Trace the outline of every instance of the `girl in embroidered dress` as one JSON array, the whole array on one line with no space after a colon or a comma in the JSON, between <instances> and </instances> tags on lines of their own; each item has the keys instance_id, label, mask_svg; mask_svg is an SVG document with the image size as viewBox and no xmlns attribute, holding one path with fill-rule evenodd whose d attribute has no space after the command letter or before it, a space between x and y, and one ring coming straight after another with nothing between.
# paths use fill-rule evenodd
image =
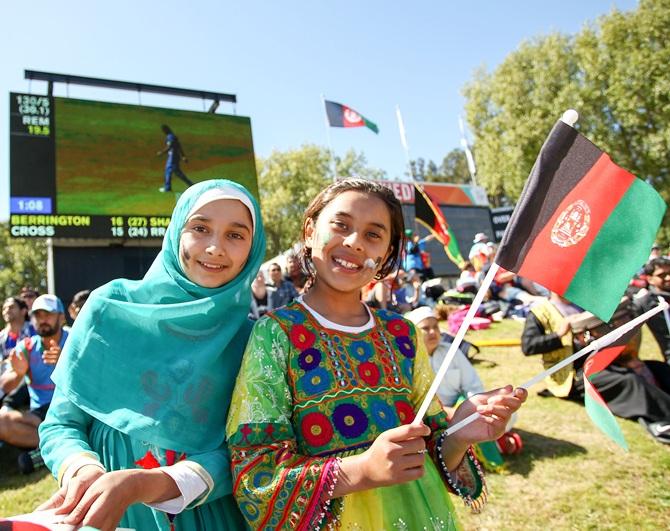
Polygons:
<instances>
[{"instance_id":1,"label":"girl in embroidered dress","mask_svg":"<svg viewBox=\"0 0 670 531\"><path fill-rule=\"evenodd\" d=\"M330 185L314 199L306 211L303 225L304 263L315 283L302 298L268 314L257 322L246 350L230 409L227 428L233 473L233 493L249 526L254 529L308 529L336 527L369 530L413 529L451 529L458 528L448 490L454 491L476 509L486 496L481 471L469 447L472 443L499 438L511 414L525 401L526 392L508 387L476 396L463 403L455 413L454 423L477 410L483 417L447 438L444 434L447 422L437 399L431 404L425 424L410 424L433 378L426 350L411 323L393 312L371 309L360 301L360 289L374 278L382 278L399 266L404 230L400 204L389 189L369 181L350 179Z\"/></svg>"},{"instance_id":2,"label":"girl in embroidered dress","mask_svg":"<svg viewBox=\"0 0 670 531\"><path fill-rule=\"evenodd\" d=\"M55 508L68 524L84 524L107 531L119 526L140 531L165 530L244 530L244 521L232 496L229 457L224 436L227 410L251 325L247 318L251 297L250 287L265 254L265 241L259 207L246 188L224 179L195 183L180 197L165 236L161 251L142 281L115 280L94 291L77 317L53 377L57 387L48 415L40 427L40 445L43 457L62 487L41 509Z\"/></svg>"}]
</instances>

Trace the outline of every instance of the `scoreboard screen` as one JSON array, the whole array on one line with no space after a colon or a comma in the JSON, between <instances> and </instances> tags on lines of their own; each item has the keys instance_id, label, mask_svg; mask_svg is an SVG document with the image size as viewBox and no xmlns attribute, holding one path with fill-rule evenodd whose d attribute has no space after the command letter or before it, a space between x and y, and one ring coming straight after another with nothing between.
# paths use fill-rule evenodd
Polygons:
<instances>
[{"instance_id":1,"label":"scoreboard screen","mask_svg":"<svg viewBox=\"0 0 670 531\"><path fill-rule=\"evenodd\" d=\"M250 119L245 117L45 96L10 93L10 232L13 237L41 237L127 240L131 239L162 238L169 222L169 217L180 194L192 183L215 178L227 178L243 184L258 198L258 189Z\"/></svg>"}]
</instances>

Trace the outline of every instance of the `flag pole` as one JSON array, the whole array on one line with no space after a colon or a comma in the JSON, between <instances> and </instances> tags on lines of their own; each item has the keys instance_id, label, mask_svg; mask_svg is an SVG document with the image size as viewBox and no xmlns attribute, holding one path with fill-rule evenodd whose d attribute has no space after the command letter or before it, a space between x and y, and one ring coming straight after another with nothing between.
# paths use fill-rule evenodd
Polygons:
<instances>
[{"instance_id":1,"label":"flag pole","mask_svg":"<svg viewBox=\"0 0 670 531\"><path fill-rule=\"evenodd\" d=\"M407 165L411 179L414 181L414 173L412 169L410 156L408 143L407 141L405 128L400 109L398 104L396 104L396 115L398 124L401 143L404 149L406 160Z\"/></svg>"},{"instance_id":2,"label":"flag pole","mask_svg":"<svg viewBox=\"0 0 670 531\"><path fill-rule=\"evenodd\" d=\"M528 389L564 367L572 363L579 358L591 352L599 350L609 345L660 311L667 311L669 304L664 301L660 301L659 305L644 313L603 336L595 340L582 349L522 384L518 387ZM452 434L474 421L481 415L476 412L450 427L446 431L447 436Z\"/></svg>"},{"instance_id":3,"label":"flag pole","mask_svg":"<svg viewBox=\"0 0 670 531\"><path fill-rule=\"evenodd\" d=\"M476 167L473 155L470 149L466 138L465 131L464 122L462 118L463 117L459 117L459 126L461 134L461 145L464 151L468 168L473 186L477 186L476 175Z\"/></svg>"},{"instance_id":4,"label":"flag pole","mask_svg":"<svg viewBox=\"0 0 670 531\"><path fill-rule=\"evenodd\" d=\"M322 92L321 97L322 103L322 107L324 111L325 119L325 124L328 146L329 155L332 166L333 176L333 182L336 182L338 180L337 175L337 168L334 153L332 146L330 130L330 125L326 111L326 102L324 94Z\"/></svg>"},{"instance_id":5,"label":"flag pole","mask_svg":"<svg viewBox=\"0 0 670 531\"><path fill-rule=\"evenodd\" d=\"M435 394L451 363L473 319L499 268L498 264L493 262L480 287L445 357L415 417L413 423L421 423Z\"/></svg>"}]
</instances>

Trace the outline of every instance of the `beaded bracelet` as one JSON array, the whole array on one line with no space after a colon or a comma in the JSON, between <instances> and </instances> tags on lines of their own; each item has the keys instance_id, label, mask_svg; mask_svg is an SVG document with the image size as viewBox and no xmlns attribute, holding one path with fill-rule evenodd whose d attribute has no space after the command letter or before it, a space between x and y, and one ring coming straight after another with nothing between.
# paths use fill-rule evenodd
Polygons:
<instances>
[{"instance_id":1,"label":"beaded bracelet","mask_svg":"<svg viewBox=\"0 0 670 531\"><path fill-rule=\"evenodd\" d=\"M459 482L454 481L444 461L442 450L444 441L447 434L446 430L443 430L438 439L436 444L437 462L438 462L443 476L450 489L458 495L473 512L478 513L486 502L487 498L487 493L486 484L483 472L480 465L473 452L471 447L468 447L464 458L468 458L475 466L478 476L482 484L482 489L481 494L477 499L473 499L472 496L459 486Z\"/></svg>"}]
</instances>

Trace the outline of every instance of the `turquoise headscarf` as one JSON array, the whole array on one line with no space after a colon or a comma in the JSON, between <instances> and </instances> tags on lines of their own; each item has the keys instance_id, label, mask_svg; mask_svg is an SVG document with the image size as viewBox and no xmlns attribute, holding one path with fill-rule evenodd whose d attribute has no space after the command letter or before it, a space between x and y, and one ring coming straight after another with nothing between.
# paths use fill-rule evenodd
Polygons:
<instances>
[{"instance_id":1,"label":"turquoise headscarf","mask_svg":"<svg viewBox=\"0 0 670 531\"><path fill-rule=\"evenodd\" d=\"M244 187L228 180L214 180L198 183L187 189L177 202L159 254L143 279L138 281L117 279L93 291L76 320L52 378L67 398L95 418L128 435L164 448L189 453L208 451L221 446L225 435L225 421L236 377L251 327L247 318L251 299L251 283L260 268L265 252L265 237L258 204ZM219 288L204 288L190 281L185 275L179 260L179 239L187 217L202 194L213 189L245 195L253 206L255 222L252 247L246 265L234 279Z\"/></svg>"}]
</instances>

